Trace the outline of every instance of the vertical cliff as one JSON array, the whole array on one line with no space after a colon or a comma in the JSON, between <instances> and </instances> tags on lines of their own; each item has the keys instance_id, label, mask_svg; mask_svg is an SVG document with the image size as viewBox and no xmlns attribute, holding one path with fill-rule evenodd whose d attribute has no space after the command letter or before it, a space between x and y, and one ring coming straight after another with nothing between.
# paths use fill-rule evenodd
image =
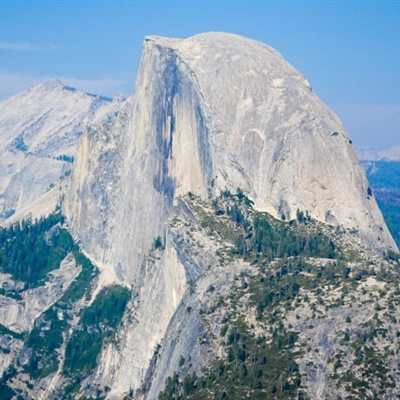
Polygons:
<instances>
[{"instance_id":1,"label":"vertical cliff","mask_svg":"<svg viewBox=\"0 0 400 400\"><path fill-rule=\"evenodd\" d=\"M32 206L32 203L42 198L47 191L68 175L71 169L78 139L82 134L83 127L87 124L100 121L108 116L116 113L122 105L122 101L92 95L65 85L57 80L49 80L36 85L14 96L0 102L0 222L7 224L10 216Z\"/></svg>"},{"instance_id":2,"label":"vertical cliff","mask_svg":"<svg viewBox=\"0 0 400 400\"><path fill-rule=\"evenodd\" d=\"M121 278L131 282L136 278L143 257L155 237L165 235L165 223L175 198L190 191L205 198L226 189L240 188L254 201L256 209L269 212L278 217L295 218L297 209L308 213L317 220L357 231L366 243L377 249L395 247L371 192L348 136L342 124L316 97L305 79L274 50L263 44L234 35L211 32L183 40L152 37L144 39L142 59L133 99L113 129L109 126L98 135L90 130L82 140L69 194L66 199L65 210L70 219L72 229L88 249L94 248L100 239L90 230L104 218L106 228L95 231L107 238L109 244L92 251L92 256L112 267ZM99 216L99 203L90 196L106 201L107 218ZM97 184L101 175L101 186Z\"/></svg>"},{"instance_id":3,"label":"vertical cliff","mask_svg":"<svg viewBox=\"0 0 400 400\"><path fill-rule=\"evenodd\" d=\"M231 34L209 33L182 40L153 37L144 39L142 58L133 99L116 119L87 130L81 140L69 188L65 196L64 210L72 232L92 259L104 270L111 272L115 280L131 285L134 295L120 337L120 347L111 344L105 348L95 378L95 382L113 383L112 395L116 397L142 385L157 343L161 341L190 281L207 268L207 258L185 257L181 242L172 239L171 222L174 217L191 218L179 198L190 192L204 199L211 198L226 189L236 192L239 187L253 201L256 211L266 211L279 218L294 219L298 209L322 222L351 231L375 250L396 249L371 192L348 135L340 121L316 97L305 78L292 67L274 50L263 44ZM165 251L157 251L155 238L160 238Z\"/></svg>"}]
</instances>

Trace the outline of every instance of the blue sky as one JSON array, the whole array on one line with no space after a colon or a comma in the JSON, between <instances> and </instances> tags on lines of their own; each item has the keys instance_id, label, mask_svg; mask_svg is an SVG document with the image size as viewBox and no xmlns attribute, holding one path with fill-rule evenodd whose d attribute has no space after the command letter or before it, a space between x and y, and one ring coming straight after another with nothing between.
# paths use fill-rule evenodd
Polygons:
<instances>
[{"instance_id":1,"label":"blue sky","mask_svg":"<svg viewBox=\"0 0 400 400\"><path fill-rule=\"evenodd\" d=\"M112 96L116 91L127 95L132 92L140 58L142 38L146 35L158 35L174 37L185 37L208 31L225 31L240 34L266 43L277 49L286 59L306 76L316 94L341 118L357 147L385 148L400 143L400 1L394 1L133 1L98 1L85 0L42 1L0 0L0 100L25 89L32 84L50 78L56 78L86 91Z\"/></svg>"}]
</instances>

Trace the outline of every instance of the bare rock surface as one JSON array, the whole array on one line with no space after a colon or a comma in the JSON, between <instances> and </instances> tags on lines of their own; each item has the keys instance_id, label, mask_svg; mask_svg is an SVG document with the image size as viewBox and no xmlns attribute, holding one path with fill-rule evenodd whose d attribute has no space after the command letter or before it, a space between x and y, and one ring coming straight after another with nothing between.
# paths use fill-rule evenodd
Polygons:
<instances>
[{"instance_id":1,"label":"bare rock surface","mask_svg":"<svg viewBox=\"0 0 400 400\"><path fill-rule=\"evenodd\" d=\"M95 123L118 111L123 102L89 94L65 85L57 80L50 80L31 87L27 90L0 102L0 222L6 220L12 215L36 201L70 172L78 138L81 136L85 125L89 123Z\"/></svg>"},{"instance_id":2,"label":"bare rock surface","mask_svg":"<svg viewBox=\"0 0 400 400\"><path fill-rule=\"evenodd\" d=\"M256 320L256 305L250 301L250 282L262 282L263 274L276 268L276 259L265 262L265 271L231 251L237 238L229 234L238 228L231 217L218 215L211 202L226 189L233 193L240 187L243 198L257 210L285 220L295 220L298 210L312 217L311 227L320 224L351 256L343 271L353 290L335 281L337 273L327 276L321 289L315 282L319 272L339 267L334 260L310 259L308 270L301 272L313 287L300 291L296 299L276 307L281 314L280 328L295 329L304 348L297 361L310 398L322 398L338 387L337 394L346 394L346 388L337 386L336 377L352 366L359 355L344 351L350 340L355 345L364 320L370 323L372 341L378 334L380 358L386 360L388 342L397 343L398 320L384 314L387 307L397 305L398 290L390 281L396 260L383 261L378 252L397 249L386 227L345 128L314 94L307 80L269 46L234 34L208 33L181 40L151 36L144 39L142 59L133 98L125 103L87 94L52 80L0 103L0 215L5 224L29 215L33 218L49 211L64 197L63 208L69 228L82 251L99 267L100 275L84 288L89 292L75 304L71 329L63 331L57 360L62 362L41 381L37 377L27 382L23 372L10 385L36 397L52 399L68 388L63 362L67 356L67 343L79 329L78 320L103 289L116 283L132 291L121 321L112 339L102 342L95 360L74 389L76 398L105 395L108 399L135 398L156 399L171 374L200 373L211 361L224 356L221 331L228 311L234 313L258 335L271 339L269 321ZM0 295L1 349L7 349L1 358L0 368L5 371L24 345L18 333L29 332L42 313L56 302L81 271L71 255L51 275L45 285L22 292L22 298ZM0 274L3 292L20 291L23 284ZM22 350L19 360L29 360L28 350ZM329 360L336 356L343 358L343 365ZM359 368L355 370L357 378L366 372ZM72 175L66 179L75 156ZM384 379L373 385L386 385Z\"/></svg>"},{"instance_id":3,"label":"bare rock surface","mask_svg":"<svg viewBox=\"0 0 400 400\"><path fill-rule=\"evenodd\" d=\"M28 332L31 330L36 319L41 314L55 302L66 290L70 284L80 273L80 267L76 267L75 259L71 253L62 262L59 269L54 270L49 274L49 278L45 285L30 289L22 292L22 300L15 300L9 297L0 295L0 323L16 333ZM7 275L1 274L0 279L4 288L5 283L8 288L19 288L23 287L23 282L14 281Z\"/></svg>"},{"instance_id":4,"label":"bare rock surface","mask_svg":"<svg viewBox=\"0 0 400 400\"><path fill-rule=\"evenodd\" d=\"M167 358L162 360L163 370L151 372L154 351L167 330L173 336L173 317L175 312L185 313L181 302L190 281L205 270L204 259L195 261L184 254L191 251L174 240L170 228L171 219L186 212L179 198L190 192L204 199L211 198L226 189L235 192L238 187L253 201L255 209L268 212L277 218L295 219L297 209L322 222L351 231L366 245L376 250L397 249L387 229L346 131L338 119L315 95L306 79L283 59L279 53L264 44L235 35L220 33L208 33L181 40L156 37L146 37L134 95L117 117L87 129L81 139L74 168L63 206L72 233L95 263L110 271L117 281L130 285L137 297L132 302L121 332L118 346L110 343L104 350L93 381L113 385L108 398L119 398L130 390L139 391L150 375L157 377L148 398L154 398L173 369L167 367ZM149 259L157 236L164 242L165 251L153 261ZM188 339L189 325L182 335ZM177 352L171 362L176 366Z\"/></svg>"},{"instance_id":5,"label":"bare rock surface","mask_svg":"<svg viewBox=\"0 0 400 400\"><path fill-rule=\"evenodd\" d=\"M364 242L376 249L396 248L383 220L346 131L335 115L327 109L313 93L306 79L291 66L273 49L263 44L239 36L221 33L208 33L181 40L153 37L145 38L142 59L133 98L114 127L100 128L98 136L93 130L82 138L77 162L66 198L65 210L73 231L94 259L111 267L120 278L133 282L137 278L143 258L155 237L163 234L165 222L175 198L190 191L205 198L226 189L235 190L239 187L254 201L256 210L268 212L277 217L296 218L296 210L307 212L315 219L356 231ZM102 211L107 208L107 219Z\"/></svg>"}]
</instances>

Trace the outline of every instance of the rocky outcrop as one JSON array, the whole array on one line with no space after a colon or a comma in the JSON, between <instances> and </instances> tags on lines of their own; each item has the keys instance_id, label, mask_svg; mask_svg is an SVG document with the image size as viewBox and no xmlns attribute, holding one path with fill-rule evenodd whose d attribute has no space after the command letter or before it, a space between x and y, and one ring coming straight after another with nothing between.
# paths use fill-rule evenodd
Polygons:
<instances>
[{"instance_id":1,"label":"rocky outcrop","mask_svg":"<svg viewBox=\"0 0 400 400\"><path fill-rule=\"evenodd\" d=\"M0 363L0 374L3 374L7 368L18 356L23 347L23 340L26 333L31 331L35 323L40 316L59 299L68 288L73 280L79 275L81 268L77 266L73 256L70 253L61 263L59 268L49 273L48 279L44 285L26 290L24 290L25 283L20 281L16 281L8 274L0 273L0 288L3 292L0 295L0 326L10 330L5 333L3 331L0 339L0 348L7 349L1 352ZM10 297L9 291L17 293L17 296Z\"/></svg>"},{"instance_id":2,"label":"rocky outcrop","mask_svg":"<svg viewBox=\"0 0 400 400\"><path fill-rule=\"evenodd\" d=\"M70 284L80 273L80 268L76 266L75 260L71 253L62 262L59 269L55 270L50 273L48 282L44 285L36 288L25 290L22 294L22 300L17 300L4 296L0 295L0 324L17 333L28 332L31 330L36 319L56 301L63 294ZM0 281L1 287L13 288L23 289L23 282L13 281L9 275L0 274Z\"/></svg>"},{"instance_id":3,"label":"rocky outcrop","mask_svg":"<svg viewBox=\"0 0 400 400\"><path fill-rule=\"evenodd\" d=\"M0 102L0 222L5 221L11 216L35 202L60 181L70 172L78 139L82 134L84 126L89 123L94 123L116 113L124 102L110 99L85 93L79 90L67 86L56 80L50 80L34 86L23 92Z\"/></svg>"},{"instance_id":4,"label":"rocky outcrop","mask_svg":"<svg viewBox=\"0 0 400 400\"><path fill-rule=\"evenodd\" d=\"M63 208L72 232L96 264L113 274L115 279L130 285L137 298L130 306L118 347L110 343L104 351L94 381L113 384L109 397L120 398L122 394L137 390L153 375L159 377L151 393L155 394L170 371L164 370L161 375L151 371L154 351L168 329L173 329L171 320L184 295L187 284L205 270L204 261L185 258L185 245L172 240L170 225L173 218L186 212L179 198L190 191L201 198L211 198L226 189L235 192L238 187L254 202L255 209L268 212L279 218L294 219L298 209L318 220L350 231L375 250L396 249L371 192L348 135L340 121L315 96L305 78L292 67L273 49L263 44L234 35L219 33L209 33L182 40L153 37L146 38L134 96L117 118L87 129L82 138ZM166 249L155 262L148 262L157 237Z\"/></svg>"},{"instance_id":5,"label":"rocky outcrop","mask_svg":"<svg viewBox=\"0 0 400 400\"><path fill-rule=\"evenodd\" d=\"M132 103L111 131L98 137L89 132L82 140L79 160L73 175L69 192L66 197L65 210L74 233L97 261L110 266L120 278L133 282L137 278L141 263L154 238L165 233L165 222L175 198L190 191L203 197L212 196L227 188L234 191L239 187L254 201L256 209L268 212L277 217L294 218L298 209L323 222L344 227L357 233L369 245L376 249L396 248L369 188L368 183L343 125L315 96L305 78L292 67L274 50L263 44L234 35L219 33L209 33L182 40L151 37L144 39L142 59ZM99 217L99 204L93 198L102 198L104 192L98 184L99 175L107 192L107 218ZM104 229L93 230L102 219L106 220ZM111 171L103 167L111 162L118 163ZM99 235L110 244L106 246L99 245ZM119 161L109 153L109 145Z\"/></svg>"}]
</instances>

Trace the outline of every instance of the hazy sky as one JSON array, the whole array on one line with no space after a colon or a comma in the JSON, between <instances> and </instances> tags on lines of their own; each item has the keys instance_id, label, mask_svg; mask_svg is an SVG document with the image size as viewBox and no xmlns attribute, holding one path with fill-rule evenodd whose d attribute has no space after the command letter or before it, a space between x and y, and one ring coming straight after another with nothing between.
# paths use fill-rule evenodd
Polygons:
<instances>
[{"instance_id":1,"label":"hazy sky","mask_svg":"<svg viewBox=\"0 0 400 400\"><path fill-rule=\"evenodd\" d=\"M0 0L0 100L25 89L32 84L50 78L58 78L66 83L87 91L112 96L116 91L127 95L132 92L141 52L141 42L145 35L184 37L207 31L224 31L240 34L266 43L277 49L286 59L306 76L316 94L342 119L356 146L382 148L400 143L400 1L235 1L140 1L130 0L98 1L66 1Z\"/></svg>"}]
</instances>

